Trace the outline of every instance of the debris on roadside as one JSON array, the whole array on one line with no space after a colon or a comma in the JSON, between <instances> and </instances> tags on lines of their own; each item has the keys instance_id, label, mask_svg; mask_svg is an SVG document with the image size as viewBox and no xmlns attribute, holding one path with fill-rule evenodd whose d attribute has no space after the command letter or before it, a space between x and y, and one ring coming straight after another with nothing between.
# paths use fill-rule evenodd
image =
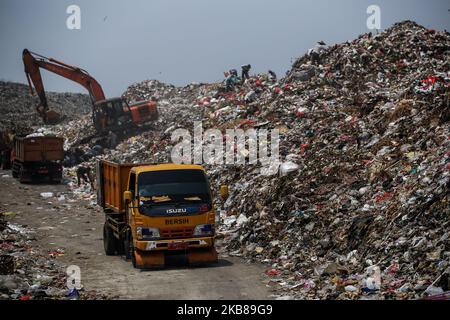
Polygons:
<instances>
[{"instance_id":1,"label":"debris on roadside","mask_svg":"<svg viewBox=\"0 0 450 320\"><path fill-rule=\"evenodd\" d=\"M64 299L74 299L73 295L66 296L68 291L67 286L67 275L65 274L63 266L58 264L55 260L46 256L39 248L35 246L35 234L33 230L14 224L8 222L4 220L0 220L2 228L0 228L0 300L8 299L19 300ZM107 298L105 295L99 294L94 291L85 291L83 288L76 298L79 299L103 299ZM56 255L61 255L64 251L56 250Z\"/></svg>"}]
</instances>

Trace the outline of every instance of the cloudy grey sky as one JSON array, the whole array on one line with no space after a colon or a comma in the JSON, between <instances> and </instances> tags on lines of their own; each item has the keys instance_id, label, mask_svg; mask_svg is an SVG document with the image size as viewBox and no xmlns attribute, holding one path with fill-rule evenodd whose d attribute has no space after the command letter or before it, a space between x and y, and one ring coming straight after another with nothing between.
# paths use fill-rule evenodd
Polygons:
<instances>
[{"instance_id":1,"label":"cloudy grey sky","mask_svg":"<svg viewBox=\"0 0 450 320\"><path fill-rule=\"evenodd\" d=\"M120 95L130 83L152 78L182 86L192 81L207 82L222 80L225 69L238 68L245 63L251 63L255 72L264 72L271 69L282 75L289 69L294 59L300 56L318 40L323 40L329 44L350 40L367 31L366 22L368 16L365 11L370 4L378 4L381 9L381 27L384 29L401 20L410 19L430 28L450 30L450 2L446 0L283 0L133 0L126 1L111 0L0 0L0 79L25 83L21 54L23 48L82 67L90 72L102 85L108 97ZM43 71L46 90L85 92L83 88L67 80ZM66 8L73 3L81 8L81 30L69 30L66 26Z\"/></svg>"}]
</instances>

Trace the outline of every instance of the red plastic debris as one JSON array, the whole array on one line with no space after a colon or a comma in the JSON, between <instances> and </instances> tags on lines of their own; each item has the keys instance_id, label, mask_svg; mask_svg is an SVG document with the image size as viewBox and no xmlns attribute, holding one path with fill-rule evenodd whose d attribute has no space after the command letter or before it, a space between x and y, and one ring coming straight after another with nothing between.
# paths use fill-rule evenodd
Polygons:
<instances>
[{"instance_id":1,"label":"red plastic debris","mask_svg":"<svg viewBox=\"0 0 450 320\"><path fill-rule=\"evenodd\" d=\"M399 265L395 263L395 264L390 265L386 270L388 274L393 275L395 275L399 270Z\"/></svg>"},{"instance_id":2,"label":"red plastic debris","mask_svg":"<svg viewBox=\"0 0 450 320\"><path fill-rule=\"evenodd\" d=\"M241 128L247 125L251 127L253 127L256 123L256 121L254 120L246 119L248 120L243 120L238 126L238 128Z\"/></svg>"},{"instance_id":3,"label":"red plastic debris","mask_svg":"<svg viewBox=\"0 0 450 320\"><path fill-rule=\"evenodd\" d=\"M266 275L271 276L277 276L281 274L282 273L278 270L274 269L271 269L266 271Z\"/></svg>"},{"instance_id":4,"label":"red plastic debris","mask_svg":"<svg viewBox=\"0 0 450 320\"><path fill-rule=\"evenodd\" d=\"M306 149L308 149L310 145L307 143L303 143L305 144L301 144L300 149L301 147L301 152L304 153Z\"/></svg>"},{"instance_id":5,"label":"red plastic debris","mask_svg":"<svg viewBox=\"0 0 450 320\"><path fill-rule=\"evenodd\" d=\"M384 192L383 194L379 195L376 196L376 200L377 202L381 202L388 198L392 196L392 193L390 192Z\"/></svg>"},{"instance_id":6,"label":"red plastic debris","mask_svg":"<svg viewBox=\"0 0 450 320\"><path fill-rule=\"evenodd\" d=\"M371 165L374 161L375 160L362 160L363 164L367 166Z\"/></svg>"},{"instance_id":7,"label":"red plastic debris","mask_svg":"<svg viewBox=\"0 0 450 320\"><path fill-rule=\"evenodd\" d=\"M304 117L305 116L305 112L301 111L297 111L296 114L297 117Z\"/></svg>"}]
</instances>

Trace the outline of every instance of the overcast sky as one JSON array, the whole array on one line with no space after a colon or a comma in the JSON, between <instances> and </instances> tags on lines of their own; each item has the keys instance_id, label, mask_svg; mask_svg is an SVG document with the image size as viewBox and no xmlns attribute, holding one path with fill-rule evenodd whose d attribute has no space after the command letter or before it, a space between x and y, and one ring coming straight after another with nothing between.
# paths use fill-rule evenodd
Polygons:
<instances>
[{"instance_id":1,"label":"overcast sky","mask_svg":"<svg viewBox=\"0 0 450 320\"><path fill-rule=\"evenodd\" d=\"M376 4L381 7L381 28L385 29L396 22L408 19L438 30L450 30L450 0L339 0L168 0L130 0L126 1L110 0L0 0L0 79L25 83L21 53L24 48L84 68L100 82L108 97L120 95L129 84L147 79L156 79L177 85L184 85L190 82L209 82L223 79L223 72L232 68L239 69L242 64L251 63L253 67L252 72L266 72L269 68L282 75L289 69L294 59L302 55L319 40L331 44L353 39L362 33L368 32L366 21L368 17L366 10L369 5ZM84 88L44 70L43 74L46 90L85 92ZM81 8L81 30L70 30L66 27L67 7L74 4Z\"/></svg>"}]
</instances>

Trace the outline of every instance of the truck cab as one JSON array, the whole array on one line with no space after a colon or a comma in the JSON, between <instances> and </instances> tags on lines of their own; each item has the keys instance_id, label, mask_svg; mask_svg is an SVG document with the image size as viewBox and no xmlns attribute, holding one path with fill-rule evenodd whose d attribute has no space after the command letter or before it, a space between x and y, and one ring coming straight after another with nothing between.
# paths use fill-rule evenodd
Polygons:
<instances>
[{"instance_id":1,"label":"truck cab","mask_svg":"<svg viewBox=\"0 0 450 320\"><path fill-rule=\"evenodd\" d=\"M217 262L217 253L214 246L215 226L215 211L207 177L203 168L197 165L158 164L154 165L134 165L130 164L120 165L104 161L100 161L98 165L100 176L100 202L105 210L106 216L104 231L105 254L112 255L118 253L123 254L132 261L136 268L163 267L165 263L165 257L169 254L185 254L190 265L207 262Z\"/></svg>"}]
</instances>

